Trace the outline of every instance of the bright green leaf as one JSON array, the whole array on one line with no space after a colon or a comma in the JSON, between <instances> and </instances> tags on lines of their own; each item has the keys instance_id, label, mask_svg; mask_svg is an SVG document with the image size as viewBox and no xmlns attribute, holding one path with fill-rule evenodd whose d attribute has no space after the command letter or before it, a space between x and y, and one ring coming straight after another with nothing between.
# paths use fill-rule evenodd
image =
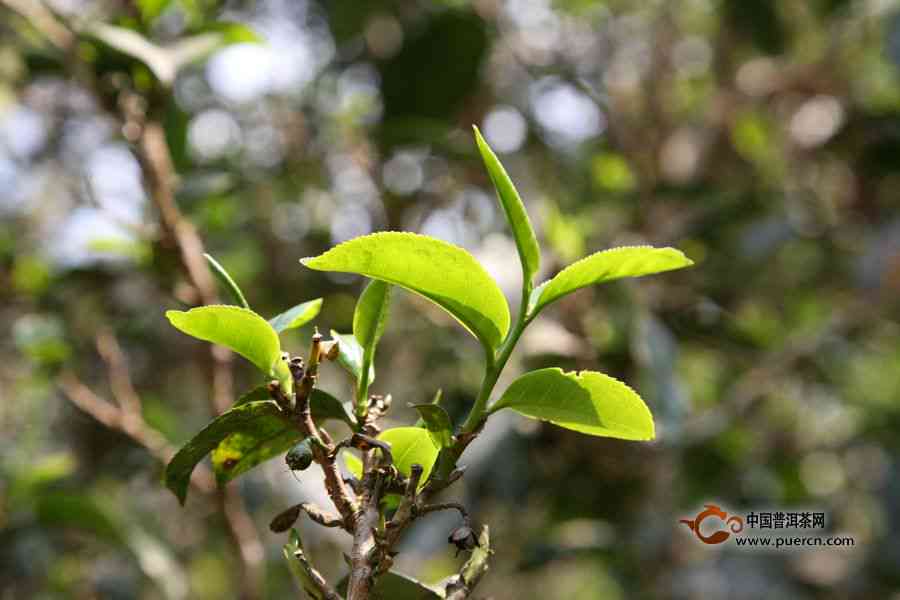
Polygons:
<instances>
[{"instance_id":1,"label":"bright green leaf","mask_svg":"<svg viewBox=\"0 0 900 600\"><path fill-rule=\"evenodd\" d=\"M230 275L225 268L208 253L204 253L203 255L211 269L213 273L222 284L232 295L237 302L239 306L249 309L250 307L240 288Z\"/></svg>"},{"instance_id":2,"label":"bright green leaf","mask_svg":"<svg viewBox=\"0 0 900 600\"><path fill-rule=\"evenodd\" d=\"M352 375L355 380L359 380L362 371L363 355L363 350L353 335L349 334L340 334L332 330L331 335L332 339L338 342L339 349L338 360L339 364ZM373 382L375 378L374 366L370 364L369 371L369 385Z\"/></svg>"},{"instance_id":3,"label":"bright green leaf","mask_svg":"<svg viewBox=\"0 0 900 600\"><path fill-rule=\"evenodd\" d=\"M507 303L496 283L470 254L461 248L435 238L404 232L382 232L356 238L338 245L320 256L301 259L303 265L316 270L355 273L404 287L433 301L450 313L489 348L496 350L508 331L510 318Z\"/></svg>"},{"instance_id":4,"label":"bright green leaf","mask_svg":"<svg viewBox=\"0 0 900 600\"><path fill-rule=\"evenodd\" d=\"M442 407L434 403L430 404L422 404L410 405L419 412L425 428L432 434L433 441L441 448L449 447L452 443L453 431L452 423L448 414Z\"/></svg>"},{"instance_id":5,"label":"bright green leaf","mask_svg":"<svg viewBox=\"0 0 900 600\"><path fill-rule=\"evenodd\" d=\"M258 430L262 424L268 423L268 418L282 414L279 408L273 401L253 401L232 408L214 419L190 441L177 452L165 469L165 484L178 498L181 503L185 501L191 474L198 463L227 437L235 433L252 433Z\"/></svg>"},{"instance_id":6,"label":"bright green leaf","mask_svg":"<svg viewBox=\"0 0 900 600\"><path fill-rule=\"evenodd\" d=\"M174 327L187 334L197 338L227 347L254 363L266 375L276 375L276 363L283 362L278 335L265 319L249 309L232 306L217 305L194 308L186 312L171 310L166 312L166 316Z\"/></svg>"},{"instance_id":7,"label":"bright green leaf","mask_svg":"<svg viewBox=\"0 0 900 600\"><path fill-rule=\"evenodd\" d=\"M556 367L530 372L515 380L496 403L490 408L491 413L504 408L510 408L528 417L548 421L560 426L587 434L631 440L649 440L654 438L654 426L651 413L638 394L625 384L605 374L589 371L565 373Z\"/></svg>"},{"instance_id":8,"label":"bright green leaf","mask_svg":"<svg viewBox=\"0 0 900 600\"><path fill-rule=\"evenodd\" d=\"M359 298L355 309L353 321L353 330L354 336L363 349L363 366L372 364L376 346L385 329L390 301L390 294L391 286L383 281L373 280L365 289Z\"/></svg>"},{"instance_id":9,"label":"bright green leaf","mask_svg":"<svg viewBox=\"0 0 900 600\"><path fill-rule=\"evenodd\" d=\"M358 479L362 479L363 469L362 461L354 454L345 451L342 455L343 457L344 463L349 473Z\"/></svg>"},{"instance_id":10,"label":"bright green leaf","mask_svg":"<svg viewBox=\"0 0 900 600\"><path fill-rule=\"evenodd\" d=\"M533 293L530 314L534 315L550 303L565 295L587 286L626 277L635 277L688 267L694 263L681 252L671 247L657 248L646 246L632 246L615 248L595 253L568 266L549 281L541 284L539 295Z\"/></svg>"},{"instance_id":11,"label":"bright green leaf","mask_svg":"<svg viewBox=\"0 0 900 600\"><path fill-rule=\"evenodd\" d=\"M269 324L279 333L291 329L297 328L302 326L314 319L320 312L323 302L323 298L316 298L316 299L299 304L276 316L269 320Z\"/></svg>"},{"instance_id":12,"label":"bright green leaf","mask_svg":"<svg viewBox=\"0 0 900 600\"><path fill-rule=\"evenodd\" d=\"M529 287L532 279L540 267L540 251L533 228L523 203L514 185L500 161L484 139L477 127L473 126L477 145L488 172L513 233L523 270L524 280Z\"/></svg>"},{"instance_id":13,"label":"bright green leaf","mask_svg":"<svg viewBox=\"0 0 900 600\"><path fill-rule=\"evenodd\" d=\"M379 435L378 439L390 444L394 463L400 473L408 477L413 464L419 464L423 467L422 484L427 481L437 457L439 450L427 429L416 427L401 427L386 430ZM362 475L362 464L359 458L348 452L344 452L343 456L345 464L349 472L359 479Z\"/></svg>"},{"instance_id":14,"label":"bright green leaf","mask_svg":"<svg viewBox=\"0 0 900 600\"><path fill-rule=\"evenodd\" d=\"M395 465L401 474L408 477L411 472L412 464L419 464L424 468L421 480L423 484L427 481L438 455L439 448L434 442L428 430L416 427L399 427L384 431L377 438L391 445L391 451Z\"/></svg>"}]
</instances>

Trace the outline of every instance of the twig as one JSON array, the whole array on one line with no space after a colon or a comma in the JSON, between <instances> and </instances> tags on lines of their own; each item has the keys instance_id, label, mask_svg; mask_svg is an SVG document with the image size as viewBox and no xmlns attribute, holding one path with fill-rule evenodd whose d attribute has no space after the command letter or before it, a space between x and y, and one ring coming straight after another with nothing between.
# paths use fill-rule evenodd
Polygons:
<instances>
[{"instance_id":1,"label":"twig","mask_svg":"<svg viewBox=\"0 0 900 600\"><path fill-rule=\"evenodd\" d=\"M108 428L121 431L146 449L163 464L167 464L176 451L158 432L147 424L139 413L126 413L122 408L103 400L98 396L71 372L65 370L57 380L58 385L70 402ZM191 477L191 484L199 491L205 494L215 493L216 487L214 478L205 465L198 465Z\"/></svg>"},{"instance_id":2,"label":"twig","mask_svg":"<svg viewBox=\"0 0 900 600\"><path fill-rule=\"evenodd\" d=\"M351 555L351 569L348 586L347 600L368 600L374 582L376 558L380 556L376 533L380 518L379 504L381 500L384 481L384 472L378 468L364 475L364 483L365 490L361 502L361 508L355 521L353 544Z\"/></svg>"},{"instance_id":3,"label":"twig","mask_svg":"<svg viewBox=\"0 0 900 600\"><path fill-rule=\"evenodd\" d=\"M446 600L462 600L467 599L489 568L488 562L493 552L490 548L489 529L485 524L482 529L478 540L478 544L458 574L446 587Z\"/></svg>"},{"instance_id":4,"label":"twig","mask_svg":"<svg viewBox=\"0 0 900 600\"><path fill-rule=\"evenodd\" d=\"M323 469L326 489L334 505L342 517L345 529L350 533L354 529L357 510L355 503L350 499L350 494L337 465L335 449L329 437L325 439L324 432L320 432L311 415L309 396L316 382L317 378L322 338L321 334L317 333L313 336L309 357L309 363L305 370L295 361L290 362L292 374L294 376L296 425L303 434L313 440L312 449L314 461Z\"/></svg>"}]
</instances>

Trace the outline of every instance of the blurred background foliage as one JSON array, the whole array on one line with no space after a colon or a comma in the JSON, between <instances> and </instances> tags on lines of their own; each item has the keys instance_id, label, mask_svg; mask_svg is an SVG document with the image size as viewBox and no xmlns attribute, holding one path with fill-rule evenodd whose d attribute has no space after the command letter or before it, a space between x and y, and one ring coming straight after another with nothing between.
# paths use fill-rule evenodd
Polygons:
<instances>
[{"instance_id":1,"label":"blurred background foliage","mask_svg":"<svg viewBox=\"0 0 900 600\"><path fill-rule=\"evenodd\" d=\"M255 309L269 317L300 301L324 296L319 328L349 331L360 279L305 271L296 260L371 230L406 229L446 239L474 252L516 303L520 274L516 252L473 143L469 125L478 124L516 181L543 241L545 277L590 251L621 244L677 245L699 264L689 271L585 290L553 306L527 333L503 380L524 369L555 365L603 370L630 383L643 394L657 419L658 441L647 444L598 439L500 414L467 453L465 482L449 492L492 528L497 554L479 595L499 598L900 598L900 324L900 211L900 5L894 0L641 0L322 1L304 0L1 0L0 7L0 321L5 332L0 348L0 598L237 598L248 564L264 571L264 588L244 587L244 597L297 597L268 520L290 502L323 498L315 476L296 481L279 460L240 479L235 491L260 540L241 559L213 496L194 495L183 510L160 482L161 462L145 446L180 445L210 418L209 350L166 325L162 311L200 302L160 221L128 106L162 124L174 166L177 204L205 244L241 284ZM481 372L478 345L442 313L410 294L398 294L379 355L374 391L393 393L396 424L413 421L406 403L426 401L442 388L447 408L460 419L472 401ZM856 537L856 547L768 555L702 546L678 522L712 500L732 509L809 507L827 512L830 531ZM405 543L399 569L433 581L452 573L459 562L443 541L455 522L452 516L422 522ZM136 401L141 422L160 434L144 445L72 405L78 394L101 407ZM341 574L348 539L303 524L306 544L330 578ZM259 382L250 365L234 361L235 394ZM346 396L351 390L336 369L327 369L322 386ZM304 351L312 325L286 335L290 351Z\"/></svg>"}]
</instances>

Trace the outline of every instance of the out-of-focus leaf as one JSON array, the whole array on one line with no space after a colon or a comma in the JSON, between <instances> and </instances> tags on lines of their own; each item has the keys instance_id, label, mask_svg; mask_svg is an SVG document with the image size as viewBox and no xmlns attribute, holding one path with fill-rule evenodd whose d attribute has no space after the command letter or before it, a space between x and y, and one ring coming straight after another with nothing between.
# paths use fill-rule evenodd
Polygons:
<instances>
[{"instance_id":1,"label":"out-of-focus leaf","mask_svg":"<svg viewBox=\"0 0 900 600\"><path fill-rule=\"evenodd\" d=\"M249 310L250 307L243 293L240 288L230 275L225 268L208 253L203 254L213 273L217 278L229 291L240 306Z\"/></svg>"},{"instance_id":2,"label":"out-of-focus leaf","mask_svg":"<svg viewBox=\"0 0 900 600\"><path fill-rule=\"evenodd\" d=\"M507 303L497 284L477 261L463 249L435 238L406 232L381 232L356 238L338 245L319 256L300 260L308 268L325 271L355 273L404 287L433 301L451 314L490 349L497 349L508 331L510 319Z\"/></svg>"},{"instance_id":3,"label":"out-of-focus leaf","mask_svg":"<svg viewBox=\"0 0 900 600\"><path fill-rule=\"evenodd\" d=\"M6 493L8 504L13 507L21 502L29 501L31 497L47 486L67 477L73 473L77 467L77 463L72 453L60 452L37 458L25 468L17 472L10 478Z\"/></svg>"},{"instance_id":4,"label":"out-of-focus leaf","mask_svg":"<svg viewBox=\"0 0 900 600\"><path fill-rule=\"evenodd\" d=\"M320 312L323 302L323 298L316 298L316 299L299 304L276 316L269 320L270 325L279 333L291 329L297 328L302 326L314 319Z\"/></svg>"},{"instance_id":5,"label":"out-of-focus leaf","mask_svg":"<svg viewBox=\"0 0 900 600\"><path fill-rule=\"evenodd\" d=\"M373 597L395 600L438 600L446 597L443 590L423 583L411 577L395 571L388 571L379 578L373 590ZM349 578L345 577L338 583L337 590L339 594L346 595Z\"/></svg>"},{"instance_id":6,"label":"out-of-focus leaf","mask_svg":"<svg viewBox=\"0 0 900 600\"><path fill-rule=\"evenodd\" d=\"M82 494L57 492L40 495L35 504L35 510L39 523L48 530L60 528L71 528L89 532L101 539L114 544L125 544L125 533L120 526L94 499L89 496Z\"/></svg>"},{"instance_id":7,"label":"out-of-focus leaf","mask_svg":"<svg viewBox=\"0 0 900 600\"><path fill-rule=\"evenodd\" d=\"M142 19L145 23L149 23L156 19L161 14L172 4L172 0L136 0L137 6L141 14Z\"/></svg>"},{"instance_id":8,"label":"out-of-focus leaf","mask_svg":"<svg viewBox=\"0 0 900 600\"><path fill-rule=\"evenodd\" d=\"M410 29L399 52L380 65L381 85L386 123L413 117L427 117L445 122L454 118L459 108L478 88L480 68L487 53L488 37L485 21L472 10L442 10L422 21L421 27ZM352 13L359 14L360 3L350 3ZM417 128L412 128L411 133L418 133Z\"/></svg>"},{"instance_id":9,"label":"out-of-focus leaf","mask_svg":"<svg viewBox=\"0 0 900 600\"><path fill-rule=\"evenodd\" d=\"M447 412L440 406L436 404L417 404L411 406L417 410L422 418L425 428L431 433L434 443L443 448L450 446L452 444L453 430L451 421Z\"/></svg>"},{"instance_id":10,"label":"out-of-focus leaf","mask_svg":"<svg viewBox=\"0 0 900 600\"><path fill-rule=\"evenodd\" d=\"M151 257L152 251L150 247L146 242L119 237L100 237L91 239L87 245L88 250L98 253L112 255L129 259L140 264L146 264Z\"/></svg>"},{"instance_id":11,"label":"out-of-focus leaf","mask_svg":"<svg viewBox=\"0 0 900 600\"><path fill-rule=\"evenodd\" d=\"M248 31L245 26L240 26L245 33L241 34L234 24L224 24L222 31L216 31L214 26L208 27L206 32L184 38L169 46L162 47L152 42L136 31L104 23L93 23L83 32L106 44L112 48L145 64L159 81L167 87L172 85L179 70L188 65L204 58L222 46L232 43Z\"/></svg>"},{"instance_id":12,"label":"out-of-focus leaf","mask_svg":"<svg viewBox=\"0 0 900 600\"><path fill-rule=\"evenodd\" d=\"M290 390L292 386L291 376L286 363L281 354L280 342L277 334L265 319L249 309L233 306L215 305L194 308L186 312L171 310L166 312L166 316L174 327L191 336L229 348L255 364L266 375L276 377L286 390Z\"/></svg>"},{"instance_id":13,"label":"out-of-focus leaf","mask_svg":"<svg viewBox=\"0 0 900 600\"><path fill-rule=\"evenodd\" d=\"M340 334L332 330L330 333L333 340L337 340L339 347L338 363L343 367L352 375L355 380L359 380L362 371L363 353L362 348L352 334ZM375 373L374 366L370 364L369 369L369 385L375 380Z\"/></svg>"},{"instance_id":14,"label":"out-of-focus leaf","mask_svg":"<svg viewBox=\"0 0 900 600\"><path fill-rule=\"evenodd\" d=\"M525 416L550 422L560 426L587 434L631 440L651 440L655 435L652 415L638 394L625 384L605 374L589 371L564 373L560 368L547 368L527 373L513 382L498 401L489 409L492 413L504 408L510 408Z\"/></svg>"},{"instance_id":15,"label":"out-of-focus leaf","mask_svg":"<svg viewBox=\"0 0 900 600\"><path fill-rule=\"evenodd\" d=\"M584 287L626 277L637 277L691 266L694 263L681 252L673 248L656 248L648 246L632 246L615 248L595 253L568 266L550 280L536 287L529 302L529 314L534 315L547 305L561 297Z\"/></svg>"},{"instance_id":16,"label":"out-of-focus leaf","mask_svg":"<svg viewBox=\"0 0 900 600\"><path fill-rule=\"evenodd\" d=\"M529 287L534 276L540 269L540 251L534 231L524 205L514 185L500 161L484 139L477 127L473 126L477 145L511 229L515 240L522 266L524 280Z\"/></svg>"},{"instance_id":17,"label":"out-of-focus leaf","mask_svg":"<svg viewBox=\"0 0 900 600\"><path fill-rule=\"evenodd\" d=\"M272 401L253 401L234 407L217 417L176 453L165 469L165 481L167 486L178 498L181 503L185 501L191 474L198 463L230 435L237 433L255 433L265 427L271 417L278 417L281 413L280 408Z\"/></svg>"}]
</instances>

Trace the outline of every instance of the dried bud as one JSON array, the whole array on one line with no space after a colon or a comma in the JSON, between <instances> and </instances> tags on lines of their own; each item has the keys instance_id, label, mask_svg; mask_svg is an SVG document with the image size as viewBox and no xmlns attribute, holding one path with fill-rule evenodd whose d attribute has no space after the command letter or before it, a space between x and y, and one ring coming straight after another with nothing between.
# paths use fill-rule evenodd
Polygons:
<instances>
[{"instance_id":1,"label":"dried bud","mask_svg":"<svg viewBox=\"0 0 900 600\"><path fill-rule=\"evenodd\" d=\"M304 360L300 357L294 357L289 361L288 365L292 375L295 380L299 381L303 377L304 373Z\"/></svg>"},{"instance_id":2,"label":"dried bud","mask_svg":"<svg viewBox=\"0 0 900 600\"><path fill-rule=\"evenodd\" d=\"M457 555L462 551L470 551L479 546L478 540L476 534L466 522L452 532L448 538L448 543L454 544L457 548Z\"/></svg>"},{"instance_id":3,"label":"dried bud","mask_svg":"<svg viewBox=\"0 0 900 600\"><path fill-rule=\"evenodd\" d=\"M309 437L296 445L285 455L285 462L292 471L301 471L307 469L313 461L313 454Z\"/></svg>"},{"instance_id":4,"label":"dried bud","mask_svg":"<svg viewBox=\"0 0 900 600\"><path fill-rule=\"evenodd\" d=\"M298 504L285 510L276 516L271 522L269 526L271 531L275 533L280 533L285 531L292 527L299 517L301 506L302 505Z\"/></svg>"},{"instance_id":5,"label":"dried bud","mask_svg":"<svg viewBox=\"0 0 900 600\"><path fill-rule=\"evenodd\" d=\"M340 353L339 341L333 340L323 344L323 348L322 351L326 359L333 361L337 359Z\"/></svg>"}]
</instances>

